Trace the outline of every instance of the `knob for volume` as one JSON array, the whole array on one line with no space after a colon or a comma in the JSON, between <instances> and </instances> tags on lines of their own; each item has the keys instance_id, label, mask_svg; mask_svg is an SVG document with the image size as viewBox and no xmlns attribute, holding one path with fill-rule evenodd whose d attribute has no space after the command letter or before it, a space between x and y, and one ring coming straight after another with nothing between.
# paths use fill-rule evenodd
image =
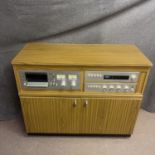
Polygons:
<instances>
[{"instance_id":1,"label":"knob for volume","mask_svg":"<svg viewBox=\"0 0 155 155\"><path fill-rule=\"evenodd\" d=\"M133 92L136 90L133 88L130 89L132 93Z\"/></svg>"},{"instance_id":2,"label":"knob for volume","mask_svg":"<svg viewBox=\"0 0 155 155\"><path fill-rule=\"evenodd\" d=\"M114 90L114 85L110 85L109 87L109 91L113 92Z\"/></svg>"},{"instance_id":3,"label":"knob for volume","mask_svg":"<svg viewBox=\"0 0 155 155\"><path fill-rule=\"evenodd\" d=\"M103 89L107 89L107 85L103 85L103 87L102 85Z\"/></svg>"},{"instance_id":4,"label":"knob for volume","mask_svg":"<svg viewBox=\"0 0 155 155\"><path fill-rule=\"evenodd\" d=\"M116 88L117 89L121 89L121 85L117 85Z\"/></svg>"},{"instance_id":5,"label":"knob for volume","mask_svg":"<svg viewBox=\"0 0 155 155\"><path fill-rule=\"evenodd\" d=\"M110 85L109 88L113 89L115 87L112 85Z\"/></svg>"},{"instance_id":6,"label":"knob for volume","mask_svg":"<svg viewBox=\"0 0 155 155\"><path fill-rule=\"evenodd\" d=\"M121 85L117 85L116 88L116 90L120 92L121 90Z\"/></svg>"},{"instance_id":7,"label":"knob for volume","mask_svg":"<svg viewBox=\"0 0 155 155\"><path fill-rule=\"evenodd\" d=\"M129 91L129 86L127 85L125 85L124 88L125 91Z\"/></svg>"},{"instance_id":8,"label":"knob for volume","mask_svg":"<svg viewBox=\"0 0 155 155\"><path fill-rule=\"evenodd\" d=\"M129 89L129 86L127 85L125 85L124 89Z\"/></svg>"},{"instance_id":9,"label":"knob for volume","mask_svg":"<svg viewBox=\"0 0 155 155\"><path fill-rule=\"evenodd\" d=\"M112 85L109 86L110 89L114 89L114 86Z\"/></svg>"},{"instance_id":10,"label":"knob for volume","mask_svg":"<svg viewBox=\"0 0 155 155\"><path fill-rule=\"evenodd\" d=\"M136 74L132 74L131 76L131 80L136 80L137 79L137 75Z\"/></svg>"},{"instance_id":11,"label":"knob for volume","mask_svg":"<svg viewBox=\"0 0 155 155\"><path fill-rule=\"evenodd\" d=\"M107 90L107 85L103 85L102 87L104 92L108 91Z\"/></svg>"}]
</instances>

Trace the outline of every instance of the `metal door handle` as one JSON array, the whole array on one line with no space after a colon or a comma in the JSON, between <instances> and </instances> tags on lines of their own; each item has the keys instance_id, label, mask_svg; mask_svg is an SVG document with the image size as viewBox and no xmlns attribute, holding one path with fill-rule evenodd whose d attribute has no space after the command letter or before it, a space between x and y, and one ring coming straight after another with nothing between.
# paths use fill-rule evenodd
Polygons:
<instances>
[{"instance_id":1,"label":"metal door handle","mask_svg":"<svg viewBox=\"0 0 155 155\"><path fill-rule=\"evenodd\" d=\"M74 100L73 105L73 107L76 107L77 106L77 102L78 101Z\"/></svg>"},{"instance_id":2,"label":"metal door handle","mask_svg":"<svg viewBox=\"0 0 155 155\"><path fill-rule=\"evenodd\" d=\"M84 104L85 107L89 106L88 105L88 100L86 100Z\"/></svg>"}]
</instances>

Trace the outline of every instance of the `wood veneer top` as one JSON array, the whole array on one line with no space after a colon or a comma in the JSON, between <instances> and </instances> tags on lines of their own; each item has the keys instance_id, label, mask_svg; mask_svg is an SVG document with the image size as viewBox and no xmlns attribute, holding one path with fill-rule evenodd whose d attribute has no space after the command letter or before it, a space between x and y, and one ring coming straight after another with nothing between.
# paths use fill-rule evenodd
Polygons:
<instances>
[{"instance_id":1,"label":"wood veneer top","mask_svg":"<svg viewBox=\"0 0 155 155\"><path fill-rule=\"evenodd\" d=\"M17 56L13 59L12 64L21 65L44 65L65 66L144 66L148 67L152 65L152 64L142 53L135 45L119 44L61 44L41 43L29 43L21 50Z\"/></svg>"}]
</instances>

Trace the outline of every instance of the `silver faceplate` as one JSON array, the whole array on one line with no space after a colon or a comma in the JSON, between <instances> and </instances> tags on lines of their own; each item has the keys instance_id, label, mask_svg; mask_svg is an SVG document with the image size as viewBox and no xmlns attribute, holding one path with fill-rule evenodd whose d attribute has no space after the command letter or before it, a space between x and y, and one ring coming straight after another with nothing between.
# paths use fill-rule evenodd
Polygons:
<instances>
[{"instance_id":1,"label":"silver faceplate","mask_svg":"<svg viewBox=\"0 0 155 155\"><path fill-rule=\"evenodd\" d=\"M22 87L25 88L37 89L37 88L57 90L79 90L80 88L80 72L78 71L48 71L42 70L44 71L40 70L36 71L32 70L26 70L24 71L20 71L20 75ZM48 79L47 82L36 82L38 81L29 82L26 80L25 73L28 73L26 72L31 73L43 73L47 74ZM65 76L64 82L65 80L65 85L63 86L61 85L62 81L60 78L58 81L57 76L57 75L61 75ZM73 75L77 77L75 81L74 79L74 84L76 85L72 86L72 82L73 80L68 78L71 75Z\"/></svg>"},{"instance_id":2,"label":"silver faceplate","mask_svg":"<svg viewBox=\"0 0 155 155\"><path fill-rule=\"evenodd\" d=\"M139 72L124 72L100 71L86 71L85 73L85 77L84 90L87 92L109 92L126 93L134 93L136 90L137 82L139 78ZM115 76L120 78L120 77L123 79L117 79L108 78L110 79L105 79L105 76L114 77L112 76L116 77ZM125 78L122 77L127 77Z\"/></svg>"},{"instance_id":3,"label":"silver faceplate","mask_svg":"<svg viewBox=\"0 0 155 155\"><path fill-rule=\"evenodd\" d=\"M86 71L85 74L85 81L90 81L105 82L135 82L137 81L139 76L139 72L118 72L114 71L116 72L108 71ZM125 80L119 80L107 79L109 80L102 78L106 75L110 75L125 76L129 76L129 79ZM132 75L134 75L137 77L134 79L132 79Z\"/></svg>"}]
</instances>

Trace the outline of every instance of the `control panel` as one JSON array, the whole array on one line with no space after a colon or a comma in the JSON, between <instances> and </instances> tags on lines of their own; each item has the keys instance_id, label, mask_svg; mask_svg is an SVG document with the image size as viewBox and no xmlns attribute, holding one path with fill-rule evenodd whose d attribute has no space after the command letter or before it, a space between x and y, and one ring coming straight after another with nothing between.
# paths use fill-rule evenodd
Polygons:
<instances>
[{"instance_id":1,"label":"control panel","mask_svg":"<svg viewBox=\"0 0 155 155\"><path fill-rule=\"evenodd\" d=\"M135 92L137 83L139 76L139 72L118 72L100 71L86 71L85 74L85 91L90 92L124 92Z\"/></svg>"},{"instance_id":2,"label":"control panel","mask_svg":"<svg viewBox=\"0 0 155 155\"><path fill-rule=\"evenodd\" d=\"M111 92L115 92L119 93L122 92L124 93L129 92L133 92L133 94L136 90L137 83L139 76L139 72L119 72L99 71L83 71L84 77L80 75L80 71L21 71L20 75L21 75L22 86L25 88L38 88L56 90L79 90L87 92L101 92L105 93L106 92L110 93ZM83 90L82 88L83 85Z\"/></svg>"},{"instance_id":3,"label":"control panel","mask_svg":"<svg viewBox=\"0 0 155 155\"><path fill-rule=\"evenodd\" d=\"M56 90L79 90L80 88L80 72L76 71L23 71L19 74L21 74L21 77L24 89L25 88L27 87L32 88L44 88Z\"/></svg>"},{"instance_id":4,"label":"control panel","mask_svg":"<svg viewBox=\"0 0 155 155\"><path fill-rule=\"evenodd\" d=\"M85 91L98 92L135 92L136 86L136 84L122 84L120 83L116 84L116 83L111 84L107 83L100 83L102 84L98 83L86 83L85 87Z\"/></svg>"},{"instance_id":5,"label":"control panel","mask_svg":"<svg viewBox=\"0 0 155 155\"><path fill-rule=\"evenodd\" d=\"M102 81L106 82L104 81L109 82L137 82L139 74L139 72L117 72L101 71L86 71L85 74L85 80L88 81L93 81L104 82Z\"/></svg>"}]
</instances>

